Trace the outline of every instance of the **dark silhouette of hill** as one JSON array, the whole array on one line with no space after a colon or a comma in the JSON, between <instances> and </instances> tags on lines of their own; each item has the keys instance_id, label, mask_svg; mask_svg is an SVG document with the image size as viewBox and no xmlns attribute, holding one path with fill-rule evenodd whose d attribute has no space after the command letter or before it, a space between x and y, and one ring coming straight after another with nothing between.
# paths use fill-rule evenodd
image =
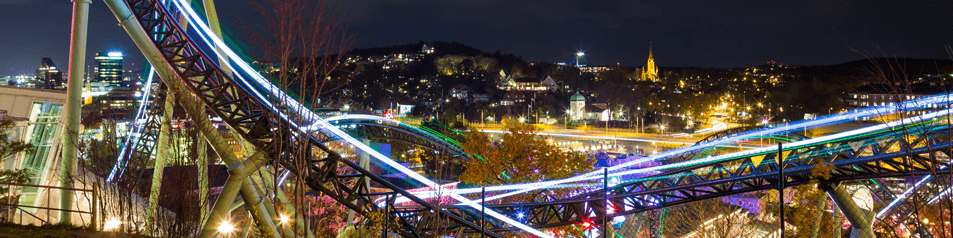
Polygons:
<instances>
[{"instance_id":1,"label":"dark silhouette of hill","mask_svg":"<svg viewBox=\"0 0 953 238\"><path fill-rule=\"evenodd\" d=\"M394 53L408 54L411 53L420 53L423 47L427 42L419 41L421 42L393 46L366 48L356 48L349 52L353 55L361 56L386 55ZM447 55L465 55L469 56L484 55L488 54L480 50L454 41L450 42L437 41L430 43L436 49L434 55L438 56Z\"/></svg>"}]
</instances>

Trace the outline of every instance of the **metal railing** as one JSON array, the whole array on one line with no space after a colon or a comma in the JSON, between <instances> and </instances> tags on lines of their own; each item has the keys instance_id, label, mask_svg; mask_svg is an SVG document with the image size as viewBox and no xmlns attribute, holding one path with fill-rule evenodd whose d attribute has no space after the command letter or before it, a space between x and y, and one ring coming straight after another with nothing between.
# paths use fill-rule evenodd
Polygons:
<instances>
[{"instance_id":1,"label":"metal railing","mask_svg":"<svg viewBox=\"0 0 953 238\"><path fill-rule=\"evenodd\" d=\"M23 215L27 214L43 224L52 224L50 217L51 211L63 211L71 213L90 214L90 226L98 230L99 220L96 215L99 204L99 189L97 183L93 183L92 189L85 189L38 185L23 184L15 183L6 183L0 182L0 185L5 185L10 186L4 198L0 198L0 214L5 222L14 222L14 213L19 212L19 219L18 224L23 224ZM51 204L50 199L51 189L57 189L62 192L64 191L77 192L91 192L90 210L88 211L66 209L62 209ZM22 195L14 194L14 186L19 187L28 187L43 188L47 189L46 193L46 207L36 206L20 205L19 200ZM46 210L46 220L22 208L31 208L39 210ZM37 198L42 195L37 188Z\"/></svg>"}]
</instances>

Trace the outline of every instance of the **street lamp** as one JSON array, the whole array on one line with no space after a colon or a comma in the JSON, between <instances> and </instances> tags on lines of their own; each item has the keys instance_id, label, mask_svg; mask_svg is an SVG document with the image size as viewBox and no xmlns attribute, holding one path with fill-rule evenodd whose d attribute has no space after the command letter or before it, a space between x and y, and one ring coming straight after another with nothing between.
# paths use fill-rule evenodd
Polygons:
<instances>
[{"instance_id":1,"label":"street lamp","mask_svg":"<svg viewBox=\"0 0 953 238\"><path fill-rule=\"evenodd\" d=\"M291 220L289 216L285 214L281 214L279 220L281 225L282 224L288 224Z\"/></svg>"},{"instance_id":2,"label":"street lamp","mask_svg":"<svg viewBox=\"0 0 953 238\"><path fill-rule=\"evenodd\" d=\"M235 230L234 226L227 221L223 221L220 225L217 230L220 234L222 234L227 237L227 236Z\"/></svg>"},{"instance_id":3,"label":"street lamp","mask_svg":"<svg viewBox=\"0 0 953 238\"><path fill-rule=\"evenodd\" d=\"M579 68L580 58L586 54L582 52L578 52L576 55L576 64L577 68Z\"/></svg>"},{"instance_id":4,"label":"street lamp","mask_svg":"<svg viewBox=\"0 0 953 238\"><path fill-rule=\"evenodd\" d=\"M105 222L105 226L102 228L106 231L114 230L118 230L120 227L122 223L120 220L114 217L112 217L107 221Z\"/></svg>"}]
</instances>

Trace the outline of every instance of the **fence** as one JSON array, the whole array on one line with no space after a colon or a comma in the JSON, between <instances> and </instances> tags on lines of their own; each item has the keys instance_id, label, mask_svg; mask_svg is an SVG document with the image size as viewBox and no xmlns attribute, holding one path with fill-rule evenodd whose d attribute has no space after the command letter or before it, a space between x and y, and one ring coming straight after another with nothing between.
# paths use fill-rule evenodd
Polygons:
<instances>
[{"instance_id":1,"label":"fence","mask_svg":"<svg viewBox=\"0 0 953 238\"><path fill-rule=\"evenodd\" d=\"M100 222L97 216L97 210L99 202L98 199L99 188L97 183L93 183L92 189L84 189L61 187L12 183L0 183L0 185L10 186L6 194L0 194L0 220L7 222L14 222L18 224L23 224L24 215L27 215L27 219L31 218L39 221L43 224L55 224L51 221L50 214L53 211L64 211L73 213L86 214L90 214L90 226L98 230ZM62 193L63 191L80 192L88 192L92 193L92 199L89 211L62 209L57 206L53 206L50 198L52 189L57 189ZM19 202L21 194L22 187L33 187L38 188L36 195L38 200L42 193L39 192L39 188L46 188L46 207L40 206L36 206L20 205ZM45 210L45 221L41 216L30 212L22 208L29 208L36 209L36 211ZM14 189L14 187L20 187L21 189Z\"/></svg>"}]
</instances>

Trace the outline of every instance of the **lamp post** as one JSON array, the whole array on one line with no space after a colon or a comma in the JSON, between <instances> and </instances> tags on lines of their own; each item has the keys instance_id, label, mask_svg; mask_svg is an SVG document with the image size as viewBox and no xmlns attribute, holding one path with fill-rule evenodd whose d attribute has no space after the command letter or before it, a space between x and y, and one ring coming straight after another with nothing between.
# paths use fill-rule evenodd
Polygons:
<instances>
[{"instance_id":1,"label":"lamp post","mask_svg":"<svg viewBox=\"0 0 953 238\"><path fill-rule=\"evenodd\" d=\"M225 237L228 237L235 229L235 227L227 221L223 221L220 225L217 230L221 234Z\"/></svg>"},{"instance_id":2,"label":"lamp post","mask_svg":"<svg viewBox=\"0 0 953 238\"><path fill-rule=\"evenodd\" d=\"M578 52L576 55L576 67L579 68L580 66L580 58L586 54L582 52Z\"/></svg>"}]
</instances>

